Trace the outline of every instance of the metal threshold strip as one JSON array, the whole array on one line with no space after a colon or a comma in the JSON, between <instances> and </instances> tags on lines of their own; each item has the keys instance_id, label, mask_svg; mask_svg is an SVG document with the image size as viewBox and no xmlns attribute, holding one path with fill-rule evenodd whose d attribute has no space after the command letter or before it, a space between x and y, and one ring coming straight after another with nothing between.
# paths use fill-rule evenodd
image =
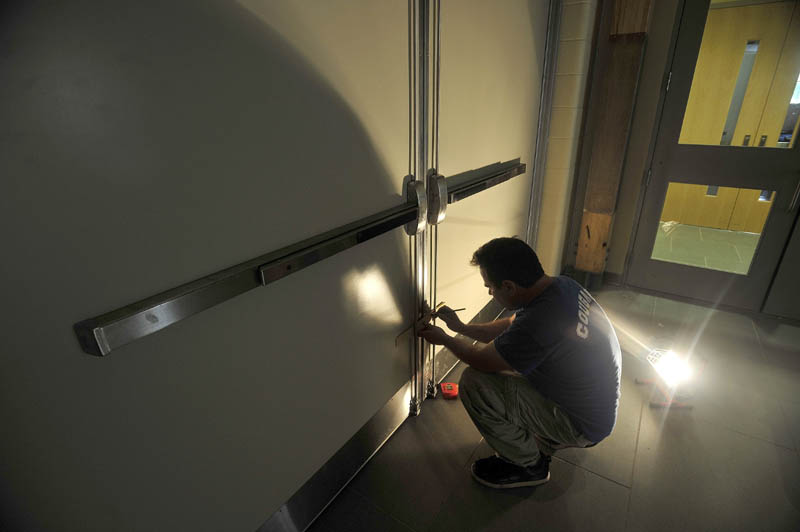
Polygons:
<instances>
[{"instance_id":1,"label":"metal threshold strip","mask_svg":"<svg viewBox=\"0 0 800 532\"><path fill-rule=\"evenodd\" d=\"M149 335L250 290L271 283L338 253L417 219L420 207L415 203L409 202L285 247L99 316L76 323L74 329L82 348L86 353L103 356L124 345ZM453 203L525 172L526 165L518 160L499 163L451 177L446 180L448 188L448 203Z\"/></svg>"}]
</instances>

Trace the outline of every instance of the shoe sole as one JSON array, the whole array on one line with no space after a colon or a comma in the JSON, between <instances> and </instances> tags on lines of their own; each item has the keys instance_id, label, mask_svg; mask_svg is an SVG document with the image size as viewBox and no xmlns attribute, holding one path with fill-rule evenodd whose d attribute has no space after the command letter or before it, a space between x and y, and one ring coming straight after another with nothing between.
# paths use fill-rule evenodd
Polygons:
<instances>
[{"instance_id":1,"label":"shoe sole","mask_svg":"<svg viewBox=\"0 0 800 532\"><path fill-rule=\"evenodd\" d=\"M473 466L471 469L471 473L474 479L481 484L485 485L485 486L497 489L504 489L524 487L531 487L543 484L550 480L550 475L549 470L547 475L544 479L504 484L494 484L483 479L476 475Z\"/></svg>"}]
</instances>

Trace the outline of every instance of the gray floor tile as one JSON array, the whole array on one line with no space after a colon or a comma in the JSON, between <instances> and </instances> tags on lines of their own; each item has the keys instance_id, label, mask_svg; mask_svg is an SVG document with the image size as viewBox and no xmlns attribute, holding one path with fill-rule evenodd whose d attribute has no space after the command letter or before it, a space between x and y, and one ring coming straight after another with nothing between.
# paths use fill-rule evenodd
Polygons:
<instances>
[{"instance_id":1,"label":"gray floor tile","mask_svg":"<svg viewBox=\"0 0 800 532\"><path fill-rule=\"evenodd\" d=\"M653 321L654 325L664 328L664 333L674 337L681 337L686 333L690 333L699 330L705 322L711 319L715 311L709 308L696 306L691 304L659 297L656 297L654 303Z\"/></svg>"},{"instance_id":2,"label":"gray floor tile","mask_svg":"<svg viewBox=\"0 0 800 532\"><path fill-rule=\"evenodd\" d=\"M607 313L611 316L628 320L637 324L650 323L653 316L655 297L647 294L639 294L628 290L620 289L605 288L594 293L594 297Z\"/></svg>"},{"instance_id":3,"label":"gray floor tile","mask_svg":"<svg viewBox=\"0 0 800 532\"><path fill-rule=\"evenodd\" d=\"M761 362L763 358L751 320L746 316L719 310L661 298L656 298L654 311L653 330L656 337L657 348L665 348L679 349L685 352L696 351L700 353L708 352L711 346L711 353L725 354L726 346L736 346L740 344L746 347L749 351L737 350L737 355L746 354L752 359ZM716 341L725 341L725 344L711 345Z\"/></svg>"},{"instance_id":4,"label":"gray floor tile","mask_svg":"<svg viewBox=\"0 0 800 532\"><path fill-rule=\"evenodd\" d=\"M332 517L320 520L313 532L348 530L575 530L617 530L648 531L670 530L799 530L800 524L800 403L796 391L800 382L800 328L761 319L755 324L745 316L617 289L603 290L593 294L615 323L624 349L622 391L617 427L609 438L594 448L561 450L551 464L552 481L538 488L498 491L474 483L468 470L472 460L492 454L458 401L435 400L424 403L422 416L408 420L328 511ZM654 376L645 355L656 346L692 354L692 363L707 362L687 390L693 411L650 409L649 401L660 397L653 386L635 384L635 379ZM461 365L445 380L457 382L465 366ZM632 336L626 342L621 331L622 327Z\"/></svg>"},{"instance_id":5,"label":"gray floor tile","mask_svg":"<svg viewBox=\"0 0 800 532\"><path fill-rule=\"evenodd\" d=\"M654 330L653 323L653 312L656 297L644 294L638 294L625 290L604 289L593 294L595 298L607 314L614 325L622 350L635 355L646 356L648 346L652 343Z\"/></svg>"},{"instance_id":6,"label":"gray floor tile","mask_svg":"<svg viewBox=\"0 0 800 532\"><path fill-rule=\"evenodd\" d=\"M782 406L788 429L790 432L794 441L795 449L800 454L800 404L796 403L792 403L790 404L783 404Z\"/></svg>"},{"instance_id":7,"label":"gray floor tile","mask_svg":"<svg viewBox=\"0 0 800 532\"><path fill-rule=\"evenodd\" d=\"M458 483L429 528L430 531L527 531L570 530L621 531L624 527L624 517L628 501L629 489L554 457L551 463L551 480L546 484L533 488L522 488L507 490L496 490L482 486L472 479L468 468L463 468ZM493 451L483 442L476 456L489 456Z\"/></svg>"},{"instance_id":8,"label":"gray floor tile","mask_svg":"<svg viewBox=\"0 0 800 532\"><path fill-rule=\"evenodd\" d=\"M694 349L695 361L705 360L705 364L699 363L694 386L694 399L696 416L744 433L766 439L775 443L791 447L793 441L775 392L775 382L776 372L765 357L758 339L747 331L747 325L753 330L752 323L744 316L725 316L725 322L721 324L723 313L718 313L704 332L698 339Z\"/></svg>"},{"instance_id":9,"label":"gray floor tile","mask_svg":"<svg viewBox=\"0 0 800 532\"><path fill-rule=\"evenodd\" d=\"M329 528L328 528L319 521L322 517L313 523L309 528L307 528L305 532L334 532Z\"/></svg>"},{"instance_id":10,"label":"gray floor tile","mask_svg":"<svg viewBox=\"0 0 800 532\"><path fill-rule=\"evenodd\" d=\"M769 387L769 395L773 398L783 402L800 403L800 397L797 392L800 381L800 327L791 326L779 323L770 323L765 320L757 321L755 326L765 359L765 371L768 375Z\"/></svg>"},{"instance_id":11,"label":"gray floor tile","mask_svg":"<svg viewBox=\"0 0 800 532\"><path fill-rule=\"evenodd\" d=\"M768 319L764 318L755 320L755 327L762 343L765 347L772 348L782 349L786 351L797 353L800 357L800 326L780 321L776 319Z\"/></svg>"},{"instance_id":12,"label":"gray floor tile","mask_svg":"<svg viewBox=\"0 0 800 532\"><path fill-rule=\"evenodd\" d=\"M712 531L797 530L800 525L800 465L797 452L695 419L691 411L644 411L639 441L628 520L628 530L653 532L662 531Z\"/></svg>"},{"instance_id":13,"label":"gray floor tile","mask_svg":"<svg viewBox=\"0 0 800 532\"><path fill-rule=\"evenodd\" d=\"M465 464L480 440L480 435L469 418L459 400L446 400L440 397L423 403L421 415L407 420L389 441L351 483L352 487L377 507L416 530L425 529L462 474ZM447 380L457 380L461 369L457 369Z\"/></svg>"},{"instance_id":14,"label":"gray floor tile","mask_svg":"<svg viewBox=\"0 0 800 532\"><path fill-rule=\"evenodd\" d=\"M687 401L693 405L693 415L699 420L704 420L712 424L765 440L785 447L794 448L794 441L790 428L787 423L780 403L765 397L761 393L746 387L748 379L745 372L739 372L740 378L733 377L731 371L724 374L718 374L714 383L710 382L710 373L705 373L709 378L703 380L698 383L694 395Z\"/></svg>"},{"instance_id":15,"label":"gray floor tile","mask_svg":"<svg viewBox=\"0 0 800 532\"><path fill-rule=\"evenodd\" d=\"M556 457L626 486L631 486L634 459L642 406L644 399L644 395L641 390L626 373L626 365L623 361L623 374L621 396L616 425L612 434L596 446L584 449L570 448L558 451Z\"/></svg>"},{"instance_id":16,"label":"gray floor tile","mask_svg":"<svg viewBox=\"0 0 800 532\"><path fill-rule=\"evenodd\" d=\"M356 491L348 487L341 493L321 516L308 528L306 532L345 532L368 531L406 532L413 532L413 530L377 508Z\"/></svg>"},{"instance_id":17,"label":"gray floor tile","mask_svg":"<svg viewBox=\"0 0 800 532\"><path fill-rule=\"evenodd\" d=\"M690 395L696 417L728 428L792 448L793 441L780 406L781 402L775 396L774 372L767 363L750 319L745 316L658 298L655 312L656 326L664 326L664 335L654 342L657 347L673 349L676 353L689 356L694 375L691 382L682 390Z\"/></svg>"}]
</instances>

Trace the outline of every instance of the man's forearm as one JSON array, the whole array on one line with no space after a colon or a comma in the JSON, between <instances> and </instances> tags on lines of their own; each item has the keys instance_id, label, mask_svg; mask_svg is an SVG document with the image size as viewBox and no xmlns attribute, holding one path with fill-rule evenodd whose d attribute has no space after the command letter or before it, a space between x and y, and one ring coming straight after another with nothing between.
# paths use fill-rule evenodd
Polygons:
<instances>
[{"instance_id":1,"label":"man's forearm","mask_svg":"<svg viewBox=\"0 0 800 532\"><path fill-rule=\"evenodd\" d=\"M511 318L503 318L489 323L475 324L465 324L457 332L480 342L489 343L497 337L511 325Z\"/></svg>"},{"instance_id":2,"label":"man's forearm","mask_svg":"<svg viewBox=\"0 0 800 532\"><path fill-rule=\"evenodd\" d=\"M479 364L479 355L482 345L483 344L474 344L470 341L466 339L453 337L448 336L442 345L450 351L460 360L473 367Z\"/></svg>"}]
</instances>

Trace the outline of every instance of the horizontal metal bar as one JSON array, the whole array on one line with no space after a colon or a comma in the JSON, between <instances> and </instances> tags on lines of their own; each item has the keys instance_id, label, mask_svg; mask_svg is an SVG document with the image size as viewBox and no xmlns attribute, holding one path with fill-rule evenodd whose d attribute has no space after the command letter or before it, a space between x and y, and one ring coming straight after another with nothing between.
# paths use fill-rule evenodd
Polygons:
<instances>
[{"instance_id":1,"label":"horizontal metal bar","mask_svg":"<svg viewBox=\"0 0 800 532\"><path fill-rule=\"evenodd\" d=\"M411 221L416 219L418 206L409 204L408 206L384 212L330 232L328 238L320 239L299 251L284 255L260 266L260 280L264 286L342 251Z\"/></svg>"},{"instance_id":2,"label":"horizontal metal bar","mask_svg":"<svg viewBox=\"0 0 800 532\"><path fill-rule=\"evenodd\" d=\"M83 350L89 354L104 356L114 349L163 329L182 320L252 289L286 276L328 257L416 219L418 207L414 204L406 203L277 250L105 314L76 323L74 329Z\"/></svg>"},{"instance_id":3,"label":"horizontal metal bar","mask_svg":"<svg viewBox=\"0 0 800 532\"><path fill-rule=\"evenodd\" d=\"M520 158L509 162L498 163L452 176L446 179L448 195L448 204L454 203L506 181L518 175L524 174L526 170L526 164L520 162Z\"/></svg>"},{"instance_id":4,"label":"horizontal metal bar","mask_svg":"<svg viewBox=\"0 0 800 532\"><path fill-rule=\"evenodd\" d=\"M374 237L415 220L418 214L418 205L411 203L401 205L280 249L105 314L76 323L74 329L83 351L102 357L117 348L153 333L252 289L275 281ZM448 178L448 203L453 203L525 172L527 166L518 160L495 164Z\"/></svg>"}]
</instances>

